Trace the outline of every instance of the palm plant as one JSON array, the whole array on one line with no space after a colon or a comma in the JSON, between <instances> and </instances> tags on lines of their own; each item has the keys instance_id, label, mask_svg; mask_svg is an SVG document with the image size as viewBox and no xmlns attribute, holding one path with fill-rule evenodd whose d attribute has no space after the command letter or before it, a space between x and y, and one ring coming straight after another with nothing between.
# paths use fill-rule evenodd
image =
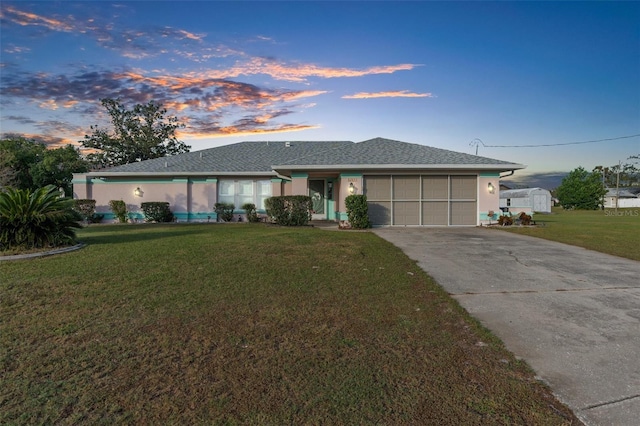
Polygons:
<instances>
[{"instance_id":1,"label":"palm plant","mask_svg":"<svg viewBox=\"0 0 640 426\"><path fill-rule=\"evenodd\" d=\"M55 186L50 185L33 191L8 188L0 194L0 250L19 249L28 249L63 246L75 243L75 229L82 227L79 222L82 218L73 208L73 200L68 198L61 198L59 193Z\"/></svg>"}]
</instances>

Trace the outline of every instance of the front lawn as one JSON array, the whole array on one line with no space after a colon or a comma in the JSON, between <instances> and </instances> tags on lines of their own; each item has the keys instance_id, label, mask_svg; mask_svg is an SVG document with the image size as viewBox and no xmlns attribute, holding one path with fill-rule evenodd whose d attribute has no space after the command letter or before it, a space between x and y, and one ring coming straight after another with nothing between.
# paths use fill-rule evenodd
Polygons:
<instances>
[{"instance_id":1,"label":"front lawn","mask_svg":"<svg viewBox=\"0 0 640 426\"><path fill-rule=\"evenodd\" d=\"M0 263L0 424L114 424L119 423L168 424L534 424L538 425L579 424L578 420L536 379L530 369L511 354L397 248L371 233L330 232L312 228L284 228L254 224L220 224L178 225L97 225L81 230L78 237L89 246L81 250L51 257Z\"/></svg>"},{"instance_id":2,"label":"front lawn","mask_svg":"<svg viewBox=\"0 0 640 426\"><path fill-rule=\"evenodd\" d=\"M516 226L504 227L498 227L501 229L573 245L635 260L640 260L640 208L593 210L589 211L581 210L564 210L560 208L553 208L551 214L534 214L534 220L540 225L535 227L520 227Z\"/></svg>"}]
</instances>

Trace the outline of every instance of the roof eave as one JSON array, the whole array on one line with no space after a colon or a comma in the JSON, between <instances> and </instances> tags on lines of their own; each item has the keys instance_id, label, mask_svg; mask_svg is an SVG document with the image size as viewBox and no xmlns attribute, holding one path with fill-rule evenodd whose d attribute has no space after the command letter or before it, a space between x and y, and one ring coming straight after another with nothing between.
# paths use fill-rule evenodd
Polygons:
<instances>
[{"instance_id":1,"label":"roof eave","mask_svg":"<svg viewBox=\"0 0 640 426\"><path fill-rule=\"evenodd\" d=\"M180 176L254 176L259 175L268 176L274 176L277 174L272 170L270 171L245 171L239 172L227 171L221 172L217 171L203 172L187 172L183 171L163 172L99 172L101 171L90 172L85 175L88 177L94 178L105 177L129 177L133 176L140 177L157 177Z\"/></svg>"}]
</instances>

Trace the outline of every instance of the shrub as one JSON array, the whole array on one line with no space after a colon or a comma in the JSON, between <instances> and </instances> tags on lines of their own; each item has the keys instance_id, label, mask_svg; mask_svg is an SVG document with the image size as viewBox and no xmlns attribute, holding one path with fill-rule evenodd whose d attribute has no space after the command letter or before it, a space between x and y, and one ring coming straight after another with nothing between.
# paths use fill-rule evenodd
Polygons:
<instances>
[{"instance_id":1,"label":"shrub","mask_svg":"<svg viewBox=\"0 0 640 426\"><path fill-rule=\"evenodd\" d=\"M352 228L359 229L371 228L371 224L368 215L368 207L366 195L348 195L345 199L346 208L349 222Z\"/></svg>"},{"instance_id":2,"label":"shrub","mask_svg":"<svg viewBox=\"0 0 640 426\"><path fill-rule=\"evenodd\" d=\"M111 209L114 214L118 219L119 223L126 223L128 218L128 214L126 205L123 200L110 200L109 205Z\"/></svg>"},{"instance_id":3,"label":"shrub","mask_svg":"<svg viewBox=\"0 0 640 426\"><path fill-rule=\"evenodd\" d=\"M507 215L501 215L498 220L499 225L505 226L509 226L513 224L513 219L511 216Z\"/></svg>"},{"instance_id":4,"label":"shrub","mask_svg":"<svg viewBox=\"0 0 640 426\"><path fill-rule=\"evenodd\" d=\"M92 223L100 223L104 217L104 214L94 213L90 219L88 220Z\"/></svg>"},{"instance_id":5,"label":"shrub","mask_svg":"<svg viewBox=\"0 0 640 426\"><path fill-rule=\"evenodd\" d=\"M73 206L74 210L80 214L83 219L87 222L92 222L95 212L96 201L91 199L75 199Z\"/></svg>"},{"instance_id":6,"label":"shrub","mask_svg":"<svg viewBox=\"0 0 640 426\"><path fill-rule=\"evenodd\" d=\"M235 207L235 205L231 203L215 203L215 211L217 214L218 219L222 219L225 222L231 222L233 218L233 214Z\"/></svg>"},{"instance_id":7,"label":"shrub","mask_svg":"<svg viewBox=\"0 0 640 426\"><path fill-rule=\"evenodd\" d=\"M145 217L145 222L172 222L174 218L173 214L170 210L170 204L167 202L141 202L141 208Z\"/></svg>"},{"instance_id":8,"label":"shrub","mask_svg":"<svg viewBox=\"0 0 640 426\"><path fill-rule=\"evenodd\" d=\"M265 200L267 215L276 223L283 226L302 226L307 225L311 217L312 200L310 196L295 195L297 196L281 196L271 197Z\"/></svg>"},{"instance_id":9,"label":"shrub","mask_svg":"<svg viewBox=\"0 0 640 426\"><path fill-rule=\"evenodd\" d=\"M246 203L242 205L242 209L245 210L248 222L258 222L259 218L257 214L257 210L255 204L251 203Z\"/></svg>"},{"instance_id":10,"label":"shrub","mask_svg":"<svg viewBox=\"0 0 640 426\"><path fill-rule=\"evenodd\" d=\"M530 225L532 221L532 217L524 212L521 212L519 216L518 217L519 220L521 225Z\"/></svg>"},{"instance_id":11,"label":"shrub","mask_svg":"<svg viewBox=\"0 0 640 426\"><path fill-rule=\"evenodd\" d=\"M289 222L289 213L285 207L285 196L276 196L265 199L266 212L269 218L274 222L281 225L287 225Z\"/></svg>"},{"instance_id":12,"label":"shrub","mask_svg":"<svg viewBox=\"0 0 640 426\"><path fill-rule=\"evenodd\" d=\"M0 250L56 247L74 244L76 240L75 229L80 228L79 221L83 219L78 212L74 210L73 200L68 198L60 198L58 189L53 184L33 191L29 189L23 190L7 188L5 192L0 192Z\"/></svg>"}]
</instances>

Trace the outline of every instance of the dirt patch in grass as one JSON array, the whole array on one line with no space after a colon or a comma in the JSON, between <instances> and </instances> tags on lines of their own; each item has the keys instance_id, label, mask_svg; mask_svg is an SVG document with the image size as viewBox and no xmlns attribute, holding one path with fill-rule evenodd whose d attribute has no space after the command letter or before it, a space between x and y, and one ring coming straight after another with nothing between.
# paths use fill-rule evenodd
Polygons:
<instances>
[{"instance_id":1,"label":"dirt patch in grass","mask_svg":"<svg viewBox=\"0 0 640 426\"><path fill-rule=\"evenodd\" d=\"M81 238L89 244L83 251L54 257L0 265L1 323L0 350L0 423L94 423L321 424L580 424L570 411L556 400L525 364L511 356L497 339L471 318L409 259L391 245L371 233L345 233L248 225L229 227L198 225L175 227L145 225L82 230Z\"/></svg>"}]
</instances>

